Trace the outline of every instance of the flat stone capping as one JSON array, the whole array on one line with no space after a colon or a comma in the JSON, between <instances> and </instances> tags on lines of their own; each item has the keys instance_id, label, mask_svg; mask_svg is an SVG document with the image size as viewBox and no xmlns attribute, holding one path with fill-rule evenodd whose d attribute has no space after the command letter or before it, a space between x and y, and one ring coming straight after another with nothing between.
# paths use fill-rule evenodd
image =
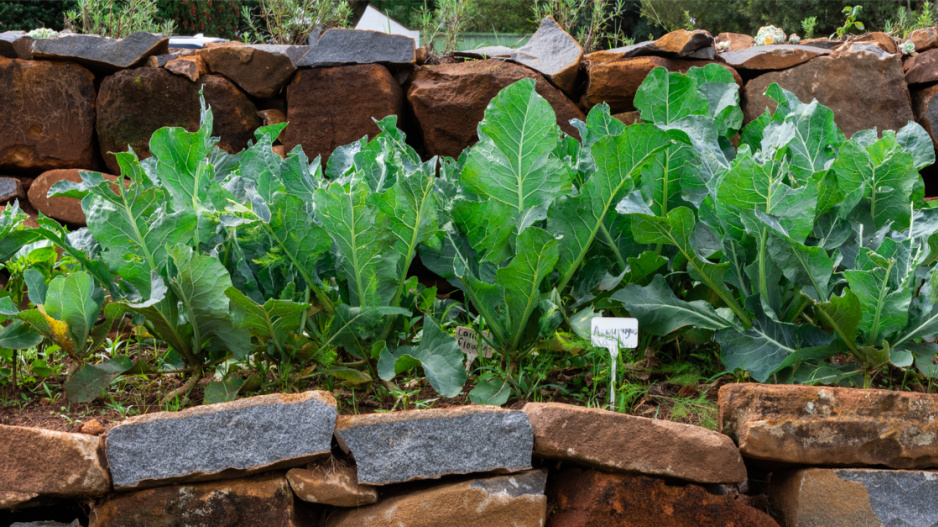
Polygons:
<instances>
[{"instance_id":1,"label":"flat stone capping","mask_svg":"<svg viewBox=\"0 0 938 527\"><path fill-rule=\"evenodd\" d=\"M874 526L932 526L938 518L938 473L926 471L915 471L868 469L835 469L814 468L772 474L769 490L771 503L782 515L786 525L837 527Z\"/></svg>"},{"instance_id":2,"label":"flat stone capping","mask_svg":"<svg viewBox=\"0 0 938 527\"><path fill-rule=\"evenodd\" d=\"M104 462L101 439L95 436L16 426L0 425L0 510L36 504L47 498L85 498L103 495L110 490L110 478Z\"/></svg>"},{"instance_id":3,"label":"flat stone capping","mask_svg":"<svg viewBox=\"0 0 938 527\"><path fill-rule=\"evenodd\" d=\"M76 62L97 71L110 72L120 69L142 65L150 55L167 54L169 38L161 35L143 32L136 32L122 39L116 39L94 35L73 34L50 38L35 39L32 43L32 55L34 59L45 59L68 60Z\"/></svg>"},{"instance_id":4,"label":"flat stone capping","mask_svg":"<svg viewBox=\"0 0 938 527\"><path fill-rule=\"evenodd\" d=\"M416 52L414 40L410 37L383 33L376 31L333 28L326 31L305 55L296 62L296 67L322 67L343 65L376 63L401 65L414 64L416 60Z\"/></svg>"},{"instance_id":5,"label":"flat stone capping","mask_svg":"<svg viewBox=\"0 0 938 527\"><path fill-rule=\"evenodd\" d=\"M622 414L600 409L579 407L560 403L529 403L522 409L530 420L535 435L534 452L535 457L566 460L601 469L663 476L701 483L737 483L746 480L747 474L742 458L730 438L716 432L695 426Z\"/></svg>"},{"instance_id":6,"label":"flat stone capping","mask_svg":"<svg viewBox=\"0 0 938 527\"><path fill-rule=\"evenodd\" d=\"M783 385L733 384L721 387L719 394L720 430L734 439L744 457L776 463L815 465L871 465L905 469L938 467L938 395L881 390Z\"/></svg>"},{"instance_id":7,"label":"flat stone capping","mask_svg":"<svg viewBox=\"0 0 938 527\"><path fill-rule=\"evenodd\" d=\"M495 471L502 472L515 472L531 468L531 453L534 439L531 425L523 412L506 410L492 406L468 406L461 407L339 417L335 434L341 448L353 455L357 466L357 477L360 484L383 485L421 479L435 479L445 475Z\"/></svg>"},{"instance_id":8,"label":"flat stone capping","mask_svg":"<svg viewBox=\"0 0 938 527\"><path fill-rule=\"evenodd\" d=\"M131 418L108 432L106 453L115 488L120 489L138 488L171 482L218 479L268 470L298 466L329 453L337 413L335 400L329 392L310 391L300 394L274 394L188 409L177 413L164 412Z\"/></svg>"},{"instance_id":9,"label":"flat stone capping","mask_svg":"<svg viewBox=\"0 0 938 527\"><path fill-rule=\"evenodd\" d=\"M780 70L789 68L808 61L820 55L830 54L830 50L809 46L782 44L773 45L755 46L743 50L720 53L719 57L722 61L738 70Z\"/></svg>"}]
</instances>

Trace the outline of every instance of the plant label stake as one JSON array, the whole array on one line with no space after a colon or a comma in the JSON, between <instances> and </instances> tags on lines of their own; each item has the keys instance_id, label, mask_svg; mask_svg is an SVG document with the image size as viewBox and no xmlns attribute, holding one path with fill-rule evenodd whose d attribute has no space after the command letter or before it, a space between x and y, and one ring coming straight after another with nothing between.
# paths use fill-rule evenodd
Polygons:
<instances>
[{"instance_id":1,"label":"plant label stake","mask_svg":"<svg viewBox=\"0 0 938 527\"><path fill-rule=\"evenodd\" d=\"M610 318L596 317L591 320L591 345L608 348L612 361L610 395L610 403L613 409L615 408L615 388L617 359L620 347L631 349L638 347L638 320L633 318Z\"/></svg>"}]
</instances>

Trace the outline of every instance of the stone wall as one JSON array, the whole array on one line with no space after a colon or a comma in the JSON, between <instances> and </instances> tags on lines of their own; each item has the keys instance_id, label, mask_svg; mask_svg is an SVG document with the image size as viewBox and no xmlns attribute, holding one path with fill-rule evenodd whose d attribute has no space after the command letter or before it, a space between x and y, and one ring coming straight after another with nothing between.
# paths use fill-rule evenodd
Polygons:
<instances>
[{"instance_id":1,"label":"stone wall","mask_svg":"<svg viewBox=\"0 0 938 527\"><path fill-rule=\"evenodd\" d=\"M834 110L837 123L848 135L865 128L897 129L913 118L935 136L938 129L938 28L922 29L910 35L917 54L903 55L895 39L876 32L843 43L817 39L798 45L753 46L751 37L723 33L715 39L705 31L675 31L657 40L586 55L549 17L530 41L520 50L490 47L446 57L429 56L406 37L351 30L329 30L312 46L281 46L226 43L199 50L170 50L168 39L140 32L120 41L82 34L35 40L15 32L0 33L0 193L0 205L17 198L28 212L39 211L74 226L84 223L80 208L66 198L46 199L45 192L59 178L77 179L77 170L93 170L116 175L120 171L112 153L130 147L142 157L149 156L148 137L162 126L198 127L200 88L215 114L215 132L223 149L233 152L243 149L259 125L289 121L276 149L281 155L300 144L311 159L318 155L325 161L335 147L378 132L372 120L396 113L413 146L423 155L455 156L477 140L476 128L490 99L503 87L523 78L535 78L538 92L550 102L564 131L577 135L570 122L604 101L625 123L638 120L632 100L644 77L656 66L679 72L715 61L731 71L739 84L747 122L774 105L762 92L774 81L805 99L815 98ZM929 174L925 174L928 195L938 195Z\"/></svg>"}]
</instances>

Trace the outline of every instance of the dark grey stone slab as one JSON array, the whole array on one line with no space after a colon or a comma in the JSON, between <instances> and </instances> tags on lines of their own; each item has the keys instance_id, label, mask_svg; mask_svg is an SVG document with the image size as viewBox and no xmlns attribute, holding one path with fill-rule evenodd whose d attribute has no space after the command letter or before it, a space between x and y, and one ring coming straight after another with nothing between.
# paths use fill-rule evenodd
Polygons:
<instances>
[{"instance_id":1,"label":"dark grey stone slab","mask_svg":"<svg viewBox=\"0 0 938 527\"><path fill-rule=\"evenodd\" d=\"M53 38L35 39L32 45L32 54L34 59L68 60L79 63L93 70L107 72L142 65L150 55L168 54L168 38L161 35L141 32L136 32L123 39L115 39L93 35L69 35Z\"/></svg>"},{"instance_id":2,"label":"dark grey stone slab","mask_svg":"<svg viewBox=\"0 0 938 527\"><path fill-rule=\"evenodd\" d=\"M869 496L869 503L878 520L885 526L931 527L938 524L938 473L922 471L908 471L845 469L836 472L840 479L857 482L863 485Z\"/></svg>"},{"instance_id":3,"label":"dark grey stone slab","mask_svg":"<svg viewBox=\"0 0 938 527\"><path fill-rule=\"evenodd\" d=\"M21 183L18 179L6 177L0 177L0 204L17 199L25 199L25 194Z\"/></svg>"},{"instance_id":4,"label":"dark grey stone slab","mask_svg":"<svg viewBox=\"0 0 938 527\"><path fill-rule=\"evenodd\" d=\"M383 485L422 479L434 479L445 475L495 471L512 472L530 469L533 444L533 428L524 412L503 410L496 407L470 406L451 409L417 411L340 417L337 423L336 436L343 451L350 452L356 461L358 482L362 484Z\"/></svg>"},{"instance_id":5,"label":"dark grey stone slab","mask_svg":"<svg viewBox=\"0 0 938 527\"><path fill-rule=\"evenodd\" d=\"M357 64L369 64L373 63L405 65L415 63L416 57L415 43L412 38L401 35L393 35L375 31L343 29L330 29L323 34L303 57L296 63L296 67L322 67Z\"/></svg>"},{"instance_id":6,"label":"dark grey stone slab","mask_svg":"<svg viewBox=\"0 0 938 527\"><path fill-rule=\"evenodd\" d=\"M9 31L5 32L0 32L0 56L10 58L27 59L31 59L31 37L27 36L25 32L21 31Z\"/></svg>"},{"instance_id":7,"label":"dark grey stone slab","mask_svg":"<svg viewBox=\"0 0 938 527\"><path fill-rule=\"evenodd\" d=\"M110 430L107 439L106 454L115 489L144 487L173 482L207 480L259 472L263 470L298 466L329 453L336 417L336 404L329 392L306 392L302 394L276 394L193 408L177 413L166 412L133 418Z\"/></svg>"}]
</instances>

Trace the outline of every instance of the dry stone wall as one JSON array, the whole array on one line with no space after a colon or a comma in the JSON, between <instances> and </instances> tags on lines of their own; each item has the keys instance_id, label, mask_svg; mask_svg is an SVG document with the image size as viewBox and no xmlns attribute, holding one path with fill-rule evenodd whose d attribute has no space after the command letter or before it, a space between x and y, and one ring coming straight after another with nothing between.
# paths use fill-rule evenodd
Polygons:
<instances>
[{"instance_id":1,"label":"dry stone wall","mask_svg":"<svg viewBox=\"0 0 938 527\"><path fill-rule=\"evenodd\" d=\"M522 78L535 78L538 92L550 102L565 133L577 135L569 120L582 118L595 105L606 102L617 117L629 124L639 119L632 102L639 85L655 66L681 72L713 62L729 69L739 84L747 122L775 107L763 92L772 83L833 108L838 124L848 135L865 128L897 129L913 118L938 138L938 27L919 30L909 36L916 53L904 56L898 41L883 33L872 33L841 42L815 38L801 43L755 46L748 35L720 34L716 39L704 30L676 31L654 41L587 54L549 17L522 49L488 47L444 57L430 55L408 38L367 31L329 30L311 46L247 45L235 42L212 44L201 50L170 49L167 37L140 33L119 41L85 34L34 40L19 32L0 33L0 198L0 206L17 199L29 213L41 212L73 226L84 223L80 210L47 200L30 189L40 180L43 188L80 169L120 174L113 153L131 148L142 157L149 156L148 137L162 126L198 127L200 89L213 109L221 147L233 153L243 148L260 125L286 121L290 123L274 150L283 155L300 145L308 156L325 162L335 148L378 131L372 120L395 114L413 146L424 156L455 156L479 139L475 130L489 101L502 88ZM927 195L938 195L929 171L925 175Z\"/></svg>"}]
</instances>

